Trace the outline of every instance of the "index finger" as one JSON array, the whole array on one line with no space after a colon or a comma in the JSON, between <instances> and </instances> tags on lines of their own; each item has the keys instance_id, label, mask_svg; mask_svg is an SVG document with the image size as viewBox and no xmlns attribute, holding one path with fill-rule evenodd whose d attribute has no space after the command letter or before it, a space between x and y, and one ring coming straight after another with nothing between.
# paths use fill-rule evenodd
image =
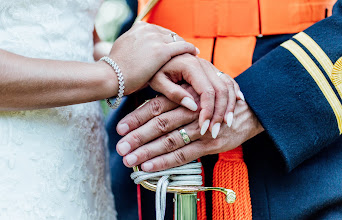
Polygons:
<instances>
[{"instance_id":1,"label":"index finger","mask_svg":"<svg viewBox=\"0 0 342 220\"><path fill-rule=\"evenodd\" d=\"M177 89L177 83L183 79L191 85L195 91L200 97L200 103L201 109L199 119L199 125L204 128L204 133L208 129L210 120L211 120L213 115L215 102L215 91L211 83L200 64L199 60L195 57L188 54L184 54L174 58L165 65L152 79L150 85L154 90L162 93L171 100L177 103L182 104L181 102L186 94L184 91ZM166 77L160 77L164 75Z\"/></svg>"},{"instance_id":2,"label":"index finger","mask_svg":"<svg viewBox=\"0 0 342 220\"><path fill-rule=\"evenodd\" d=\"M117 129L118 134L122 135L123 136L141 126L153 118L163 113L164 112L169 111L176 108L179 105L169 100L165 97L164 96L160 96L155 98L154 98L149 101L144 105L142 107L135 110L123 118L118 124L116 129Z\"/></svg>"},{"instance_id":3,"label":"index finger","mask_svg":"<svg viewBox=\"0 0 342 220\"><path fill-rule=\"evenodd\" d=\"M158 156L141 164L141 167L143 171L148 172L155 172L168 169L175 167L177 167L185 164L197 159L207 154L207 148L206 143L204 143L199 140L196 141L191 143L183 147L169 153Z\"/></svg>"}]
</instances>

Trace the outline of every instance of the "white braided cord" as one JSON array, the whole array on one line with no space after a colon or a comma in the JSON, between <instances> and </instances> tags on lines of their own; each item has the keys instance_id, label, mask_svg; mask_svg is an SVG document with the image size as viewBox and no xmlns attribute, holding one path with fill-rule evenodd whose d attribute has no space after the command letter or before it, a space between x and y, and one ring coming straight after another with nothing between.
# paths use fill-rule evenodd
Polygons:
<instances>
[{"instance_id":1,"label":"white braided cord","mask_svg":"<svg viewBox=\"0 0 342 220\"><path fill-rule=\"evenodd\" d=\"M166 195L168 186L200 186L203 184L201 175L202 171L201 169L202 165L200 162L191 162L191 163L181 166L162 171L149 173L144 171L132 172L131 177L137 185L143 181L147 181L152 184L157 184L156 195L156 220L164 220L165 215L166 203Z\"/></svg>"}]
</instances>

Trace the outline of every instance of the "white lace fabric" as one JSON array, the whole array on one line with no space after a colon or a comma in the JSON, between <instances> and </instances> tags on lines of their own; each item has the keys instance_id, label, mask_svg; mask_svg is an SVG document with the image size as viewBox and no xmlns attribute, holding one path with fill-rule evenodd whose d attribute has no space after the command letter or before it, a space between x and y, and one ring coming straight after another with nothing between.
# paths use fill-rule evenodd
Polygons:
<instances>
[{"instance_id":1,"label":"white lace fabric","mask_svg":"<svg viewBox=\"0 0 342 220\"><path fill-rule=\"evenodd\" d=\"M102 112L98 102L89 103L41 110L10 112L0 112L0 219L10 220L15 219L88 220L116 220L116 213L114 207L114 202L110 187L110 180L107 159L106 133L104 128ZM0 48L21 55L38 58L93 62L93 47L92 34L94 26L94 18L101 1L94 0L0 0Z\"/></svg>"}]
</instances>

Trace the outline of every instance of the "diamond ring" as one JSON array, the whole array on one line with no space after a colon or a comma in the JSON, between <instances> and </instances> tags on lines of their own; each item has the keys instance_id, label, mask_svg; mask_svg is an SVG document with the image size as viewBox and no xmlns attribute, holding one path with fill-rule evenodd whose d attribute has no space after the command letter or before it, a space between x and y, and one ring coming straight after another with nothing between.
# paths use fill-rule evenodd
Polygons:
<instances>
[{"instance_id":1,"label":"diamond ring","mask_svg":"<svg viewBox=\"0 0 342 220\"><path fill-rule=\"evenodd\" d=\"M222 71L218 71L220 72L217 72L217 74L219 77L224 74Z\"/></svg>"},{"instance_id":2,"label":"diamond ring","mask_svg":"<svg viewBox=\"0 0 342 220\"><path fill-rule=\"evenodd\" d=\"M178 40L176 38L177 34L173 32L171 33L170 34L173 39L173 42L176 42Z\"/></svg>"}]
</instances>

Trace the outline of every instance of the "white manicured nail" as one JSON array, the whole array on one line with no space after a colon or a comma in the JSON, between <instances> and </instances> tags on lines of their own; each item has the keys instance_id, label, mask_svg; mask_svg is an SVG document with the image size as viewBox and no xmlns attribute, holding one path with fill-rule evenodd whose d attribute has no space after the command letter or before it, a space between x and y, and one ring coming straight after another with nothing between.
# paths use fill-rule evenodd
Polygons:
<instances>
[{"instance_id":1,"label":"white manicured nail","mask_svg":"<svg viewBox=\"0 0 342 220\"><path fill-rule=\"evenodd\" d=\"M125 124L119 124L117 127L117 129L118 133L123 135L127 133L129 131L129 127L128 124L124 123Z\"/></svg>"},{"instance_id":2,"label":"white manicured nail","mask_svg":"<svg viewBox=\"0 0 342 220\"><path fill-rule=\"evenodd\" d=\"M197 104L192 99L188 97L186 97L182 99L181 104L182 105L187 108L191 110L192 111L196 111L198 108Z\"/></svg>"},{"instance_id":3,"label":"white manicured nail","mask_svg":"<svg viewBox=\"0 0 342 220\"><path fill-rule=\"evenodd\" d=\"M153 164L151 162L147 162L143 164L142 163L142 168L143 170L148 172L149 171L153 169Z\"/></svg>"},{"instance_id":4,"label":"white manicured nail","mask_svg":"<svg viewBox=\"0 0 342 220\"><path fill-rule=\"evenodd\" d=\"M238 94L242 101L245 101L245 98L242 92L240 91L239 90Z\"/></svg>"},{"instance_id":5,"label":"white manicured nail","mask_svg":"<svg viewBox=\"0 0 342 220\"><path fill-rule=\"evenodd\" d=\"M200 50L196 47L196 51L197 55L200 54Z\"/></svg>"},{"instance_id":6,"label":"white manicured nail","mask_svg":"<svg viewBox=\"0 0 342 220\"><path fill-rule=\"evenodd\" d=\"M201 128L200 134L203 135L205 134L209 127L210 121L208 118L203 124Z\"/></svg>"},{"instance_id":7,"label":"white manicured nail","mask_svg":"<svg viewBox=\"0 0 342 220\"><path fill-rule=\"evenodd\" d=\"M212 138L215 139L217 138L215 137L217 137L220 130L221 124L222 123L217 123L213 126L212 131Z\"/></svg>"},{"instance_id":8,"label":"white manicured nail","mask_svg":"<svg viewBox=\"0 0 342 220\"><path fill-rule=\"evenodd\" d=\"M126 155L131 149L131 145L127 142L125 140L125 142L118 144L117 149L121 154L122 155Z\"/></svg>"},{"instance_id":9,"label":"white manicured nail","mask_svg":"<svg viewBox=\"0 0 342 220\"><path fill-rule=\"evenodd\" d=\"M126 161L130 166L136 163L137 161L137 156L133 154L128 155L126 157Z\"/></svg>"},{"instance_id":10,"label":"white manicured nail","mask_svg":"<svg viewBox=\"0 0 342 220\"><path fill-rule=\"evenodd\" d=\"M233 116L234 116L233 112L229 112L227 115L226 119L228 127L232 127L231 126L233 122Z\"/></svg>"}]
</instances>

